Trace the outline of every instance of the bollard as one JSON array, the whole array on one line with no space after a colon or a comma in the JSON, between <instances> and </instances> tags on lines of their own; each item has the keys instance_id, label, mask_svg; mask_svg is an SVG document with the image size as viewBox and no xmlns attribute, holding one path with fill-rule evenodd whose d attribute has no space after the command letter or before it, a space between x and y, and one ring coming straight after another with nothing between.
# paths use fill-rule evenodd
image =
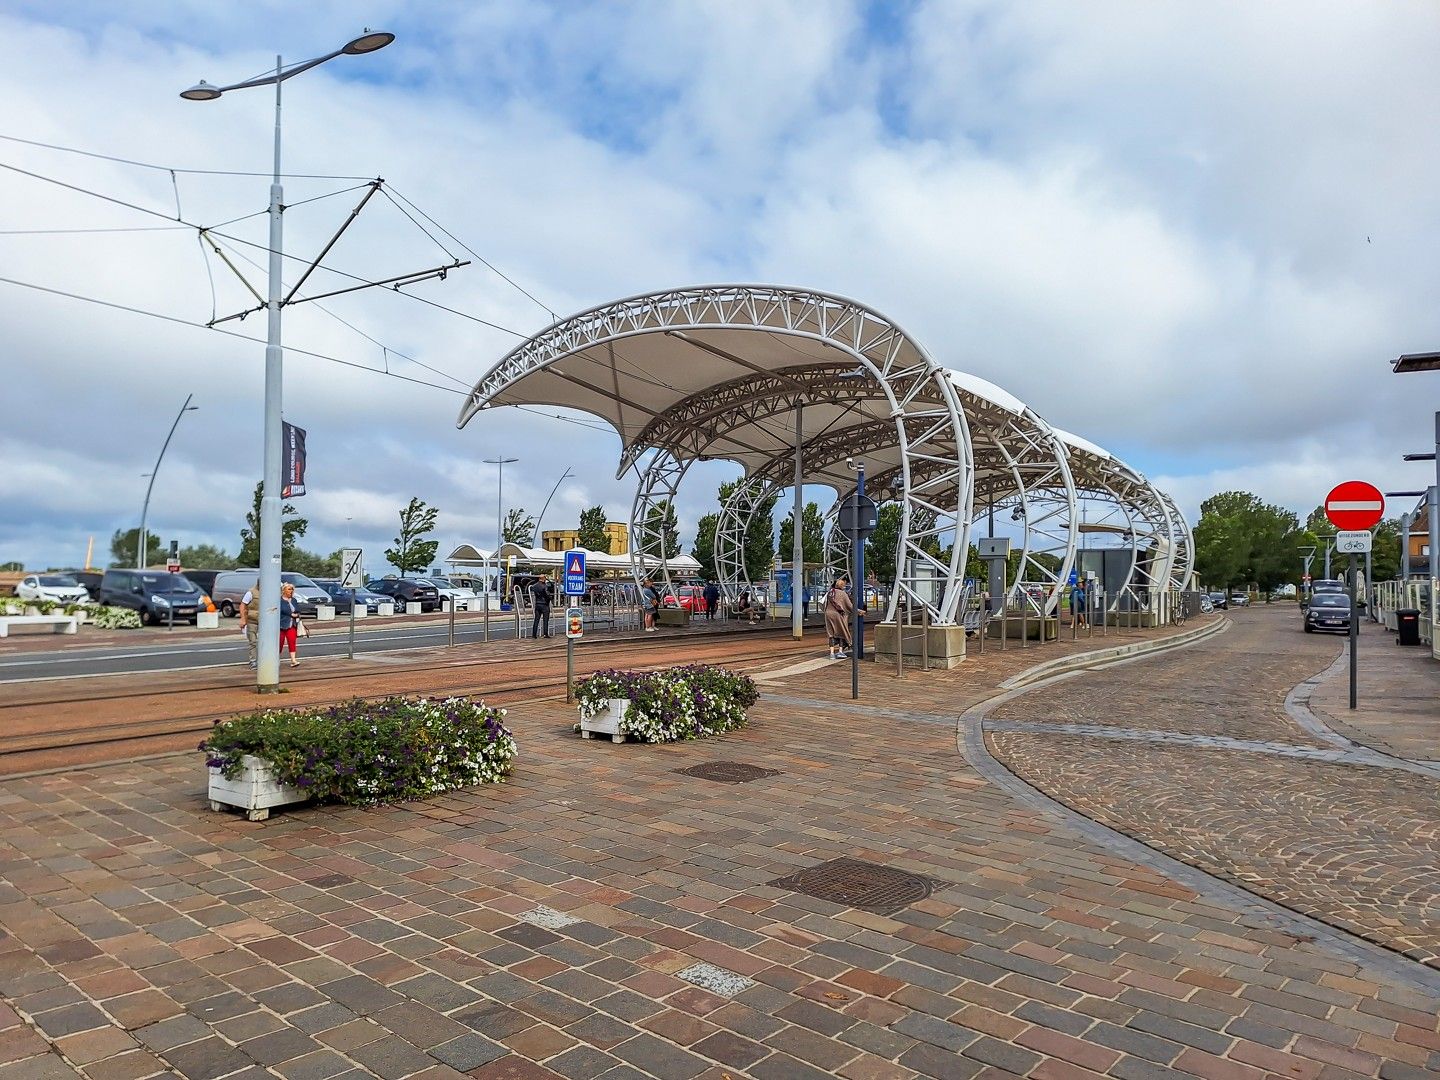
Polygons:
<instances>
[{"instance_id":1,"label":"bollard","mask_svg":"<svg viewBox=\"0 0 1440 1080\"><path fill-rule=\"evenodd\" d=\"M351 604L348 639L347 654L347 658L353 660L354 656L355 626L356 614L355 616L356 599L354 594L356 590L351 590Z\"/></svg>"},{"instance_id":2,"label":"bollard","mask_svg":"<svg viewBox=\"0 0 1440 1080\"><path fill-rule=\"evenodd\" d=\"M488 643L490 639L490 618L489 595L488 588L484 595L482 608L484 617L483 640Z\"/></svg>"},{"instance_id":3,"label":"bollard","mask_svg":"<svg viewBox=\"0 0 1440 1080\"><path fill-rule=\"evenodd\" d=\"M1021 615L1022 630L1021 633L1021 648L1024 649L1028 648L1028 613L1029 599L1027 594L1022 602Z\"/></svg>"},{"instance_id":4,"label":"bollard","mask_svg":"<svg viewBox=\"0 0 1440 1080\"><path fill-rule=\"evenodd\" d=\"M448 647L454 647L455 643L455 630L456 604L453 598L449 605Z\"/></svg>"},{"instance_id":5,"label":"bollard","mask_svg":"<svg viewBox=\"0 0 1440 1080\"><path fill-rule=\"evenodd\" d=\"M168 630L173 632L174 626L174 610L172 604L167 610L167 614Z\"/></svg>"},{"instance_id":6,"label":"bollard","mask_svg":"<svg viewBox=\"0 0 1440 1080\"><path fill-rule=\"evenodd\" d=\"M1078 637L1078 621L1080 614L1075 605L1073 594L1072 595L1070 605L1071 610L1072 642L1076 641Z\"/></svg>"},{"instance_id":7,"label":"bollard","mask_svg":"<svg viewBox=\"0 0 1440 1080\"><path fill-rule=\"evenodd\" d=\"M903 625L897 617L896 624L896 677L899 678L903 677L903 644L904 640Z\"/></svg>"},{"instance_id":8,"label":"bollard","mask_svg":"<svg viewBox=\"0 0 1440 1080\"><path fill-rule=\"evenodd\" d=\"M930 618L929 608L927 606L922 613L922 621L921 625L922 633L921 645L922 671L928 672L930 668L929 661L929 640Z\"/></svg>"},{"instance_id":9,"label":"bollard","mask_svg":"<svg viewBox=\"0 0 1440 1080\"><path fill-rule=\"evenodd\" d=\"M1000 623L1001 629L1000 640L1001 644L1000 647L1002 651L1006 651L1008 647L1008 602L1000 609Z\"/></svg>"}]
</instances>

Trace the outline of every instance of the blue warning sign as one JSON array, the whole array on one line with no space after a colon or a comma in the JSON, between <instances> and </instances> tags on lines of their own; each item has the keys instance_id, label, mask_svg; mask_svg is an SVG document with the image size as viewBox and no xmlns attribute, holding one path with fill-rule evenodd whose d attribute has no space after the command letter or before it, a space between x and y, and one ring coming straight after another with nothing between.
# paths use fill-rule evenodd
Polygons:
<instances>
[{"instance_id":1,"label":"blue warning sign","mask_svg":"<svg viewBox=\"0 0 1440 1080\"><path fill-rule=\"evenodd\" d=\"M575 596L585 595L586 589L586 554L584 550L573 549L565 552L564 573L564 591L566 595Z\"/></svg>"}]
</instances>

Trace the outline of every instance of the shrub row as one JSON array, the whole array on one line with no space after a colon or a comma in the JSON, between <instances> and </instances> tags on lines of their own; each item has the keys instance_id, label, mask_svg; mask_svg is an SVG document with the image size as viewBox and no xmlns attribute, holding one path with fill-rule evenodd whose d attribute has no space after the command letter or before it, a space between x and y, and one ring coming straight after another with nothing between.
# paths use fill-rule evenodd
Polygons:
<instances>
[{"instance_id":1,"label":"shrub row","mask_svg":"<svg viewBox=\"0 0 1440 1080\"><path fill-rule=\"evenodd\" d=\"M748 676L710 665L692 665L651 672L607 670L596 673L578 683L577 696L582 717L591 718L606 710L609 699L627 699L629 703L620 724L621 731L647 743L668 742L720 734L744 726L747 709L759 699L755 683Z\"/></svg>"}]
</instances>

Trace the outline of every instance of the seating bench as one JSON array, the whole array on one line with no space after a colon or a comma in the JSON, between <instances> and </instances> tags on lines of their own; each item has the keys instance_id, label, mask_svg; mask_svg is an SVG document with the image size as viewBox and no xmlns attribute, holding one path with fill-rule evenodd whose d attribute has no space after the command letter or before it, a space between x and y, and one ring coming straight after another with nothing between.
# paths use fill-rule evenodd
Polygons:
<instances>
[{"instance_id":1,"label":"seating bench","mask_svg":"<svg viewBox=\"0 0 1440 1080\"><path fill-rule=\"evenodd\" d=\"M74 634L78 632L78 617L71 615L0 615L0 638L8 637L10 625L51 625L56 633Z\"/></svg>"}]
</instances>

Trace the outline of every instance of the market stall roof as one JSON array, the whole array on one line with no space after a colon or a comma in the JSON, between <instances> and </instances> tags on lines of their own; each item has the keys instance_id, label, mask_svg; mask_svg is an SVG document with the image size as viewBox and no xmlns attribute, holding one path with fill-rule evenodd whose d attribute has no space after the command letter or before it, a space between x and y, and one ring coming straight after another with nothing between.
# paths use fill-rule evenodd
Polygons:
<instances>
[{"instance_id":1,"label":"market stall roof","mask_svg":"<svg viewBox=\"0 0 1440 1080\"><path fill-rule=\"evenodd\" d=\"M498 550L499 559L503 564L513 555L517 564L544 571L559 570L563 565L566 552L526 547L507 542ZM468 543L461 543L442 561L457 566L485 566L494 564L494 552ZM586 552L587 569L628 572L632 568L631 555L617 555L580 548ZM666 560L673 572L698 574L701 568L700 563L690 555L677 555ZM643 567L659 567L659 558L641 555L639 559Z\"/></svg>"}]
</instances>

